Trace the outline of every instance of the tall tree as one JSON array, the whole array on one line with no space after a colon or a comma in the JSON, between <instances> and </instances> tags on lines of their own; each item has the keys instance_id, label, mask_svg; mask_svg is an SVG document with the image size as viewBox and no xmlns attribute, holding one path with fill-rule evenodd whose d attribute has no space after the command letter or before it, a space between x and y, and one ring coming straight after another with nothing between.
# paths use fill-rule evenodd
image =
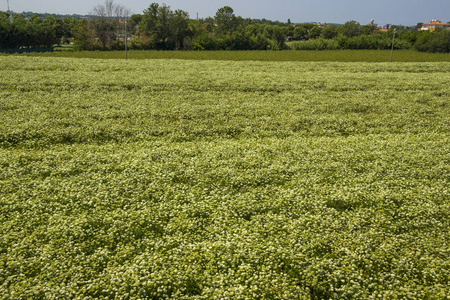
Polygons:
<instances>
[{"instance_id":1,"label":"tall tree","mask_svg":"<svg viewBox=\"0 0 450 300\"><path fill-rule=\"evenodd\" d=\"M227 34L231 32L236 28L237 24L236 17L232 8L228 6L224 6L218 10L215 16L215 21L217 25L217 32L220 34Z\"/></svg>"},{"instance_id":2,"label":"tall tree","mask_svg":"<svg viewBox=\"0 0 450 300\"><path fill-rule=\"evenodd\" d=\"M124 19L128 16L130 11L122 5L115 3L114 0L105 0L104 4L95 5L91 13L96 16L91 22L92 28L96 36L101 43L104 48L111 48L117 37L117 42L119 42L119 37L122 26L121 24L124 24Z\"/></svg>"},{"instance_id":3,"label":"tall tree","mask_svg":"<svg viewBox=\"0 0 450 300\"><path fill-rule=\"evenodd\" d=\"M339 34L348 37L352 37L359 36L362 34L362 30L360 25L361 24L355 21L348 21L342 26L338 27L338 30Z\"/></svg>"},{"instance_id":4,"label":"tall tree","mask_svg":"<svg viewBox=\"0 0 450 300\"><path fill-rule=\"evenodd\" d=\"M5 14L0 14L0 48L15 48L15 45L13 37L13 26L10 21L8 16Z\"/></svg>"},{"instance_id":5,"label":"tall tree","mask_svg":"<svg viewBox=\"0 0 450 300\"><path fill-rule=\"evenodd\" d=\"M152 3L144 12L140 26L145 33L151 40L151 47L158 49L180 49L183 45L184 40L190 33L188 19L188 13L181 10L172 11L166 4L160 5L156 3Z\"/></svg>"},{"instance_id":6,"label":"tall tree","mask_svg":"<svg viewBox=\"0 0 450 300\"><path fill-rule=\"evenodd\" d=\"M113 27L112 21L113 13L114 0L105 0L105 4L99 4L94 7L91 13L96 16L90 23L95 34L95 35L102 45L104 49L111 47L113 41L115 37L115 31Z\"/></svg>"},{"instance_id":7,"label":"tall tree","mask_svg":"<svg viewBox=\"0 0 450 300\"><path fill-rule=\"evenodd\" d=\"M89 32L90 34L89 26L86 20L81 20L73 29L72 33L74 38L74 48L77 50L90 50L91 46L91 43L89 42L90 36Z\"/></svg>"},{"instance_id":8,"label":"tall tree","mask_svg":"<svg viewBox=\"0 0 450 300\"><path fill-rule=\"evenodd\" d=\"M184 11L180 10L176 10L173 15L174 28L175 40L176 44L175 47L177 50L183 48L184 41L186 37L191 36L191 32L189 27L188 18L188 13Z\"/></svg>"},{"instance_id":9,"label":"tall tree","mask_svg":"<svg viewBox=\"0 0 450 300\"><path fill-rule=\"evenodd\" d=\"M336 32L335 28L331 25L328 25L323 28L321 35L322 33L322 38L327 39L331 39L335 37L336 36Z\"/></svg>"},{"instance_id":10,"label":"tall tree","mask_svg":"<svg viewBox=\"0 0 450 300\"><path fill-rule=\"evenodd\" d=\"M140 26L141 30L144 31L144 34L149 37L152 45L153 46L156 44L157 36L158 12L159 4L157 3L151 3L149 7L148 8L144 10L144 12Z\"/></svg>"},{"instance_id":11,"label":"tall tree","mask_svg":"<svg viewBox=\"0 0 450 300\"><path fill-rule=\"evenodd\" d=\"M303 26L296 26L294 30L294 36L295 38L300 40L304 40L308 38L308 30Z\"/></svg>"},{"instance_id":12,"label":"tall tree","mask_svg":"<svg viewBox=\"0 0 450 300\"><path fill-rule=\"evenodd\" d=\"M321 34L322 30L323 29L318 26L316 26L312 27L309 31L309 38L314 39L318 38Z\"/></svg>"}]
</instances>

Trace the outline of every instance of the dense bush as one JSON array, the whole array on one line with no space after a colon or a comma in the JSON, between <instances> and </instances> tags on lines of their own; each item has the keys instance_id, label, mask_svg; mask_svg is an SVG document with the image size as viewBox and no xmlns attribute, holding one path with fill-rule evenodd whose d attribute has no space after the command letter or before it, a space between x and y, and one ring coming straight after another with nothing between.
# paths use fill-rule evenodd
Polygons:
<instances>
[{"instance_id":1,"label":"dense bush","mask_svg":"<svg viewBox=\"0 0 450 300\"><path fill-rule=\"evenodd\" d=\"M336 38L339 44L341 49L345 49L362 50L360 49L369 50L384 50L391 49L392 45L392 36L385 34L378 34L376 35L362 35L354 37L349 38L343 36ZM407 41L397 38L395 40L394 49L410 49L411 45Z\"/></svg>"},{"instance_id":2,"label":"dense bush","mask_svg":"<svg viewBox=\"0 0 450 300\"><path fill-rule=\"evenodd\" d=\"M341 50L345 49L352 50L386 50L391 49L392 43L392 38L384 35L362 35L360 36L352 37L350 38L342 36L327 40L321 39L317 39L293 42L288 43L289 48L295 50ZM400 39L395 39L394 49L410 49L411 45L408 41Z\"/></svg>"},{"instance_id":3,"label":"dense bush","mask_svg":"<svg viewBox=\"0 0 450 300\"><path fill-rule=\"evenodd\" d=\"M435 52L446 53L450 53L450 30L441 29L437 29L431 32L426 32L418 38L415 47L418 51L426 52L430 52L437 53Z\"/></svg>"},{"instance_id":4,"label":"dense bush","mask_svg":"<svg viewBox=\"0 0 450 300\"><path fill-rule=\"evenodd\" d=\"M28 20L26 20L19 15L15 15L12 22L5 14L0 14L0 48L19 48L24 47L28 48L32 47L37 48L50 48L55 44L59 44L63 35L62 30L63 23L52 17L45 18L45 20L39 17L35 16Z\"/></svg>"}]
</instances>

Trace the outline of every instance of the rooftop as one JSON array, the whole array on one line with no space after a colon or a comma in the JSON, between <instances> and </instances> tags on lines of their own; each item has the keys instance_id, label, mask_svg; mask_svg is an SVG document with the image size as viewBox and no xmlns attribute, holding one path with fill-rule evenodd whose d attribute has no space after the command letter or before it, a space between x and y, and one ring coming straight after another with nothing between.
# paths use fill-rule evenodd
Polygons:
<instances>
[{"instance_id":1,"label":"rooftop","mask_svg":"<svg viewBox=\"0 0 450 300\"><path fill-rule=\"evenodd\" d=\"M450 24L448 23L444 23L438 20L432 20L432 21L428 23L424 23L423 25L437 25L446 26L450 26Z\"/></svg>"}]
</instances>

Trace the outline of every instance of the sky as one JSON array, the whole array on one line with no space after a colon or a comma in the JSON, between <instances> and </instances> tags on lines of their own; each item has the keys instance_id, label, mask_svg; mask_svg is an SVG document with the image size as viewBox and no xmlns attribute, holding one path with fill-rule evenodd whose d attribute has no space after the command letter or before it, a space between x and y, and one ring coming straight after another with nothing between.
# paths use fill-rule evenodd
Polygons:
<instances>
[{"instance_id":1,"label":"sky","mask_svg":"<svg viewBox=\"0 0 450 300\"><path fill-rule=\"evenodd\" d=\"M420 22L428 22L435 19L445 22L450 22L450 0L207 0L164 0L160 1L154 0L115 0L116 4L121 4L130 9L132 13L141 13L153 2L164 3L170 6L172 10L181 9L188 12L191 18L196 18L198 13L199 18L213 17L219 8L226 6L232 7L236 16L240 16L244 18L276 20L285 22L289 19L294 23L314 22L331 23L344 23L353 19L363 25L369 23L372 18L380 26L387 24L406 25L404 26L414 25ZM10 9L16 12L29 11L42 13L73 14L88 14L96 4L104 4L104 0L9 0ZM7 0L0 0L0 11L7 11Z\"/></svg>"}]
</instances>

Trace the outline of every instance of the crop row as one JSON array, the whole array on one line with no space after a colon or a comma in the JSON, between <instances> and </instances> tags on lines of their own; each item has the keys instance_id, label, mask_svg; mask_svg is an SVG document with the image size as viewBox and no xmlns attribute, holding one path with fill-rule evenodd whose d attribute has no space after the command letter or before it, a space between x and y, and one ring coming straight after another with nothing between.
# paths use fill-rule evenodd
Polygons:
<instances>
[{"instance_id":1,"label":"crop row","mask_svg":"<svg viewBox=\"0 0 450 300\"><path fill-rule=\"evenodd\" d=\"M30 147L62 143L80 143L118 141L143 141L161 136L174 140L194 140L198 138L236 137L330 136L346 136L358 134L370 134L444 132L448 129L448 64L377 64L229 62L201 62L166 60L149 61L145 64L112 61L80 60L44 59L44 63L29 64L38 58L22 59L9 57L3 61L3 72L9 76L2 76L0 107L3 119L0 124L0 145L7 146L25 145Z\"/></svg>"},{"instance_id":2,"label":"crop row","mask_svg":"<svg viewBox=\"0 0 450 300\"><path fill-rule=\"evenodd\" d=\"M75 299L386 299L445 299L449 293L450 150L448 88L450 66L445 63L408 64L286 63L157 60L136 62L15 57L0 57L0 299L56 298Z\"/></svg>"}]
</instances>

